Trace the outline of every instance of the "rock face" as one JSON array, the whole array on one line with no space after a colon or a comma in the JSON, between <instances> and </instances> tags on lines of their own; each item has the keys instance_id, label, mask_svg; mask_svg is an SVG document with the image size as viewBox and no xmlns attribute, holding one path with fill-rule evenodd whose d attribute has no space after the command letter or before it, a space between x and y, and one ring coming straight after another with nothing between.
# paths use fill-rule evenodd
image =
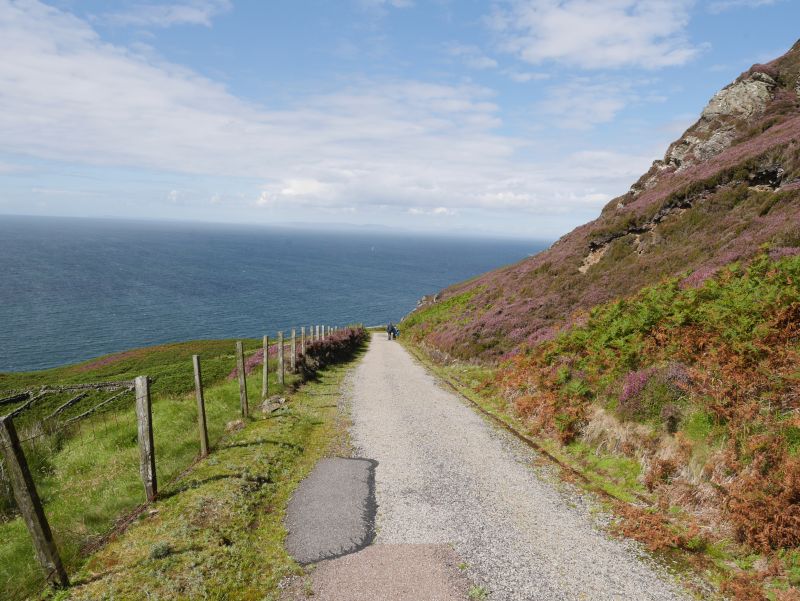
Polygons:
<instances>
[{"instance_id":1,"label":"rock face","mask_svg":"<svg viewBox=\"0 0 800 601\"><path fill-rule=\"evenodd\" d=\"M682 138L671 145L667 152L663 162L666 166L678 171L707 160L719 154L729 147L737 137L738 129L733 123L744 126L752 119L762 116L773 97L777 82L768 74L757 71L747 77L731 84L716 94L703 111L699 120Z\"/></svg>"},{"instance_id":2,"label":"rock face","mask_svg":"<svg viewBox=\"0 0 800 601\"><path fill-rule=\"evenodd\" d=\"M492 360L551 336L585 310L603 301L630 294L665 277L684 277L688 274L712 274L724 264L750 258L763 243L784 249L800 246L800 65L800 41L787 54L766 65L755 65L712 98L698 119L626 193L608 203L597 220L578 227L555 243L550 249L517 264L442 291L441 301L462 294L468 302L454 303L456 313L434 327L425 327L425 313L431 304L429 298L411 316L428 345L455 356ZM408 333L415 336L414 325ZM702 281L699 275L690 281Z\"/></svg>"},{"instance_id":3,"label":"rock face","mask_svg":"<svg viewBox=\"0 0 800 601\"><path fill-rule=\"evenodd\" d=\"M746 119L763 113L768 103L772 98L777 82L770 76L765 73L757 71L748 77L729 85L714 96L701 114L701 122L709 123L720 117L738 117Z\"/></svg>"}]
</instances>

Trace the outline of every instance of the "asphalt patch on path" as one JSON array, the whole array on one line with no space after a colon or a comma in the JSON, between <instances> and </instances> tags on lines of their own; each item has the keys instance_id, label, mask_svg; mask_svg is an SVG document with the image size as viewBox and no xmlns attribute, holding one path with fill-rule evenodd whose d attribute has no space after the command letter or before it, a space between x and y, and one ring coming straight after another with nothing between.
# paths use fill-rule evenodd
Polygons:
<instances>
[{"instance_id":1,"label":"asphalt patch on path","mask_svg":"<svg viewBox=\"0 0 800 601\"><path fill-rule=\"evenodd\" d=\"M375 517L377 508L375 498L375 470L377 462L369 459L330 458L321 460L307 478L301 482L289 503L285 523L288 532L286 547L290 555L299 563L304 565L338 557L359 551L369 545L375 539Z\"/></svg>"}]
</instances>

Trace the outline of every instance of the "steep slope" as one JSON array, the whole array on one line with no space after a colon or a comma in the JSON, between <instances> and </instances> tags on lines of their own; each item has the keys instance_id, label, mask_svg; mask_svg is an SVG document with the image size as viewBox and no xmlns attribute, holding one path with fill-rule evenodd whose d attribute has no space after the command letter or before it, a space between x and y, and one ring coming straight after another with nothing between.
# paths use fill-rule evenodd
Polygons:
<instances>
[{"instance_id":1,"label":"steep slope","mask_svg":"<svg viewBox=\"0 0 800 601\"><path fill-rule=\"evenodd\" d=\"M766 65L756 65L712 98L700 118L627 193L609 203L595 221L578 228L535 257L453 287L422 303L404 322L404 331L435 360L449 358L436 367L488 410L526 433L586 481L616 498L617 530L696 568L707 582L697 592L700 597L756 601L797 601L800 597L800 185L800 41L784 56Z\"/></svg>"},{"instance_id":2,"label":"steep slope","mask_svg":"<svg viewBox=\"0 0 800 601\"><path fill-rule=\"evenodd\" d=\"M625 194L609 202L596 220L575 229L546 251L517 264L452 287L426 300L404 323L411 336L454 357L491 362L552 337L563 325L582 320L581 313L597 304L632 293L665 277L683 277L685 287L699 284L729 262L749 259L766 243L774 256L800 252L800 41L787 54L767 64L755 65L712 98L702 115Z\"/></svg>"}]
</instances>

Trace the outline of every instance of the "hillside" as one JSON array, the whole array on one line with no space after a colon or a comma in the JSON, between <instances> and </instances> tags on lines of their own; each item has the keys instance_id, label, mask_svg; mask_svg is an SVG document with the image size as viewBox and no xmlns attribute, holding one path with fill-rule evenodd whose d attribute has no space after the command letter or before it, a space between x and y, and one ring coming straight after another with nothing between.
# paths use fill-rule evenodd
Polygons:
<instances>
[{"instance_id":1,"label":"hillside","mask_svg":"<svg viewBox=\"0 0 800 601\"><path fill-rule=\"evenodd\" d=\"M419 349L454 386L561 463L566 478L579 480L606 496L618 517L615 529L670 557L706 582L697 589L699 597L744 600L796 601L800 596L800 177L800 42L786 55L766 65L755 65L712 99L700 118L627 193L609 203L596 220L574 230L538 256L452 287L427 300L402 323L406 342Z\"/></svg>"},{"instance_id":2,"label":"hillside","mask_svg":"<svg viewBox=\"0 0 800 601\"><path fill-rule=\"evenodd\" d=\"M666 277L680 277L686 285L697 285L728 263L750 258L766 243L775 257L800 252L800 41L787 54L767 64L754 66L713 97L701 116L625 194L609 202L596 220L574 229L547 250L521 262L449 288L423 300L419 309L404 322L413 337L454 357L471 360L494 361L551 338L565 324L579 320L581 313L597 304L633 293Z\"/></svg>"}]
</instances>

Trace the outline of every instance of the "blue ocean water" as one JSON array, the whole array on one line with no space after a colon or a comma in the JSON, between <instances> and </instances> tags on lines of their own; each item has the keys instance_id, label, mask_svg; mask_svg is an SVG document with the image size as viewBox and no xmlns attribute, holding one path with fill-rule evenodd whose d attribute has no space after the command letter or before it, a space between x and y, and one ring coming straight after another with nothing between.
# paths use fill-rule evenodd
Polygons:
<instances>
[{"instance_id":1,"label":"blue ocean water","mask_svg":"<svg viewBox=\"0 0 800 601\"><path fill-rule=\"evenodd\" d=\"M181 223L162 223L0 216L0 371L22 371L56 366L131 348L167 342L210 338L255 337L309 324L343 325L352 322L375 324L398 320L414 308L418 299L448 285L523 258L547 246L543 242L411 236L377 231L329 232Z\"/></svg>"}]
</instances>

